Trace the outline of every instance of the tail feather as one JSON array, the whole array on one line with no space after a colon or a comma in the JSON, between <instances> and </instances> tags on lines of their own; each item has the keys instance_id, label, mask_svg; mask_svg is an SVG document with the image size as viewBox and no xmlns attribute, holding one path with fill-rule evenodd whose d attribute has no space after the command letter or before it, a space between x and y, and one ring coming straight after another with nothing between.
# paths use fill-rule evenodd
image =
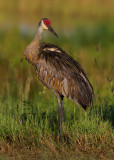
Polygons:
<instances>
[{"instance_id":1,"label":"tail feather","mask_svg":"<svg viewBox=\"0 0 114 160\"><path fill-rule=\"evenodd\" d=\"M93 88L88 84L90 83L87 83L82 79L77 81L73 80L67 81L66 79L64 82L64 90L63 88L62 94L69 99L76 103L84 108L85 111L89 105L92 109L93 103L93 97L94 93L93 92Z\"/></svg>"}]
</instances>

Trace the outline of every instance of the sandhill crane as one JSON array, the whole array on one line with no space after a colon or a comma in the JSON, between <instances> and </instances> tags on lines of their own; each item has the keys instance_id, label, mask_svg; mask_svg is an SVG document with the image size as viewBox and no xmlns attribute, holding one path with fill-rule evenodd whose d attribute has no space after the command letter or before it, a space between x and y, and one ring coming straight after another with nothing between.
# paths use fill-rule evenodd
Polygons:
<instances>
[{"instance_id":1,"label":"sandhill crane","mask_svg":"<svg viewBox=\"0 0 114 160\"><path fill-rule=\"evenodd\" d=\"M43 18L39 23L38 27L38 31L33 40L26 48L24 51L25 58L34 66L37 75L39 79L44 85L52 90L57 98L59 114L59 133L60 131L59 141L62 142L62 121L64 109L63 106L63 98L66 97L81 106L86 110L87 106L91 106L92 107L93 92L93 88L88 79L83 68L82 68L80 64L64 51L56 45L44 43L40 43L41 38L43 30L48 30L52 33L57 37L58 37L54 30L52 29L51 25L51 21L47 18Z\"/></svg>"}]
</instances>

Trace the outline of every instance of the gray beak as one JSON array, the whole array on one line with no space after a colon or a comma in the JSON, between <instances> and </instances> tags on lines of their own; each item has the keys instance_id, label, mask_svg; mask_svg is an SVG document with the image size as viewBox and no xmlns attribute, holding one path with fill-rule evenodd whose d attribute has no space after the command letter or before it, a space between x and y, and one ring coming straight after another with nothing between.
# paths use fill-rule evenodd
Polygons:
<instances>
[{"instance_id":1,"label":"gray beak","mask_svg":"<svg viewBox=\"0 0 114 160\"><path fill-rule=\"evenodd\" d=\"M58 36L55 32L51 26L50 27L49 25L48 30L52 33L58 38Z\"/></svg>"}]
</instances>

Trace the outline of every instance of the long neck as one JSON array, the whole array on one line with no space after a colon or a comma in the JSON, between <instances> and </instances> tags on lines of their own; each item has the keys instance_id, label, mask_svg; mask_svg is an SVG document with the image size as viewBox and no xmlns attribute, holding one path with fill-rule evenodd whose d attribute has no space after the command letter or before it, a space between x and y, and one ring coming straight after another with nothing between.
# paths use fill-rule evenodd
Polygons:
<instances>
[{"instance_id":1,"label":"long neck","mask_svg":"<svg viewBox=\"0 0 114 160\"><path fill-rule=\"evenodd\" d=\"M40 25L38 28L38 31L33 40L35 42L39 43L41 39L42 35L43 29Z\"/></svg>"},{"instance_id":2,"label":"long neck","mask_svg":"<svg viewBox=\"0 0 114 160\"><path fill-rule=\"evenodd\" d=\"M38 31L33 40L27 47L24 51L25 58L31 63L34 65L36 63L37 59L37 55L39 54L39 50L40 42L43 30L43 29L40 25L38 28Z\"/></svg>"}]
</instances>

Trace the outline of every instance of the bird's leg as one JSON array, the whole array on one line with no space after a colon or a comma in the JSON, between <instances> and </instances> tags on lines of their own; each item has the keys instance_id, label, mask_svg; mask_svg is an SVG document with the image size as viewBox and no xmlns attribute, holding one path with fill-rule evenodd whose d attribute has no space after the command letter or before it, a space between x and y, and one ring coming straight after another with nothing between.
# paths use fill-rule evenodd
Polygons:
<instances>
[{"instance_id":1,"label":"bird's leg","mask_svg":"<svg viewBox=\"0 0 114 160\"><path fill-rule=\"evenodd\" d=\"M64 110L63 103L63 99L64 97L59 95L59 93L58 93L53 90L54 93L57 98L58 105L59 117L59 131L60 135L59 138L59 142L62 143L62 121Z\"/></svg>"},{"instance_id":2,"label":"bird's leg","mask_svg":"<svg viewBox=\"0 0 114 160\"><path fill-rule=\"evenodd\" d=\"M59 117L59 131L60 133L59 142L63 143L62 142L62 122L64 110L63 105L63 98L61 97L58 98L57 96L58 105Z\"/></svg>"}]
</instances>

